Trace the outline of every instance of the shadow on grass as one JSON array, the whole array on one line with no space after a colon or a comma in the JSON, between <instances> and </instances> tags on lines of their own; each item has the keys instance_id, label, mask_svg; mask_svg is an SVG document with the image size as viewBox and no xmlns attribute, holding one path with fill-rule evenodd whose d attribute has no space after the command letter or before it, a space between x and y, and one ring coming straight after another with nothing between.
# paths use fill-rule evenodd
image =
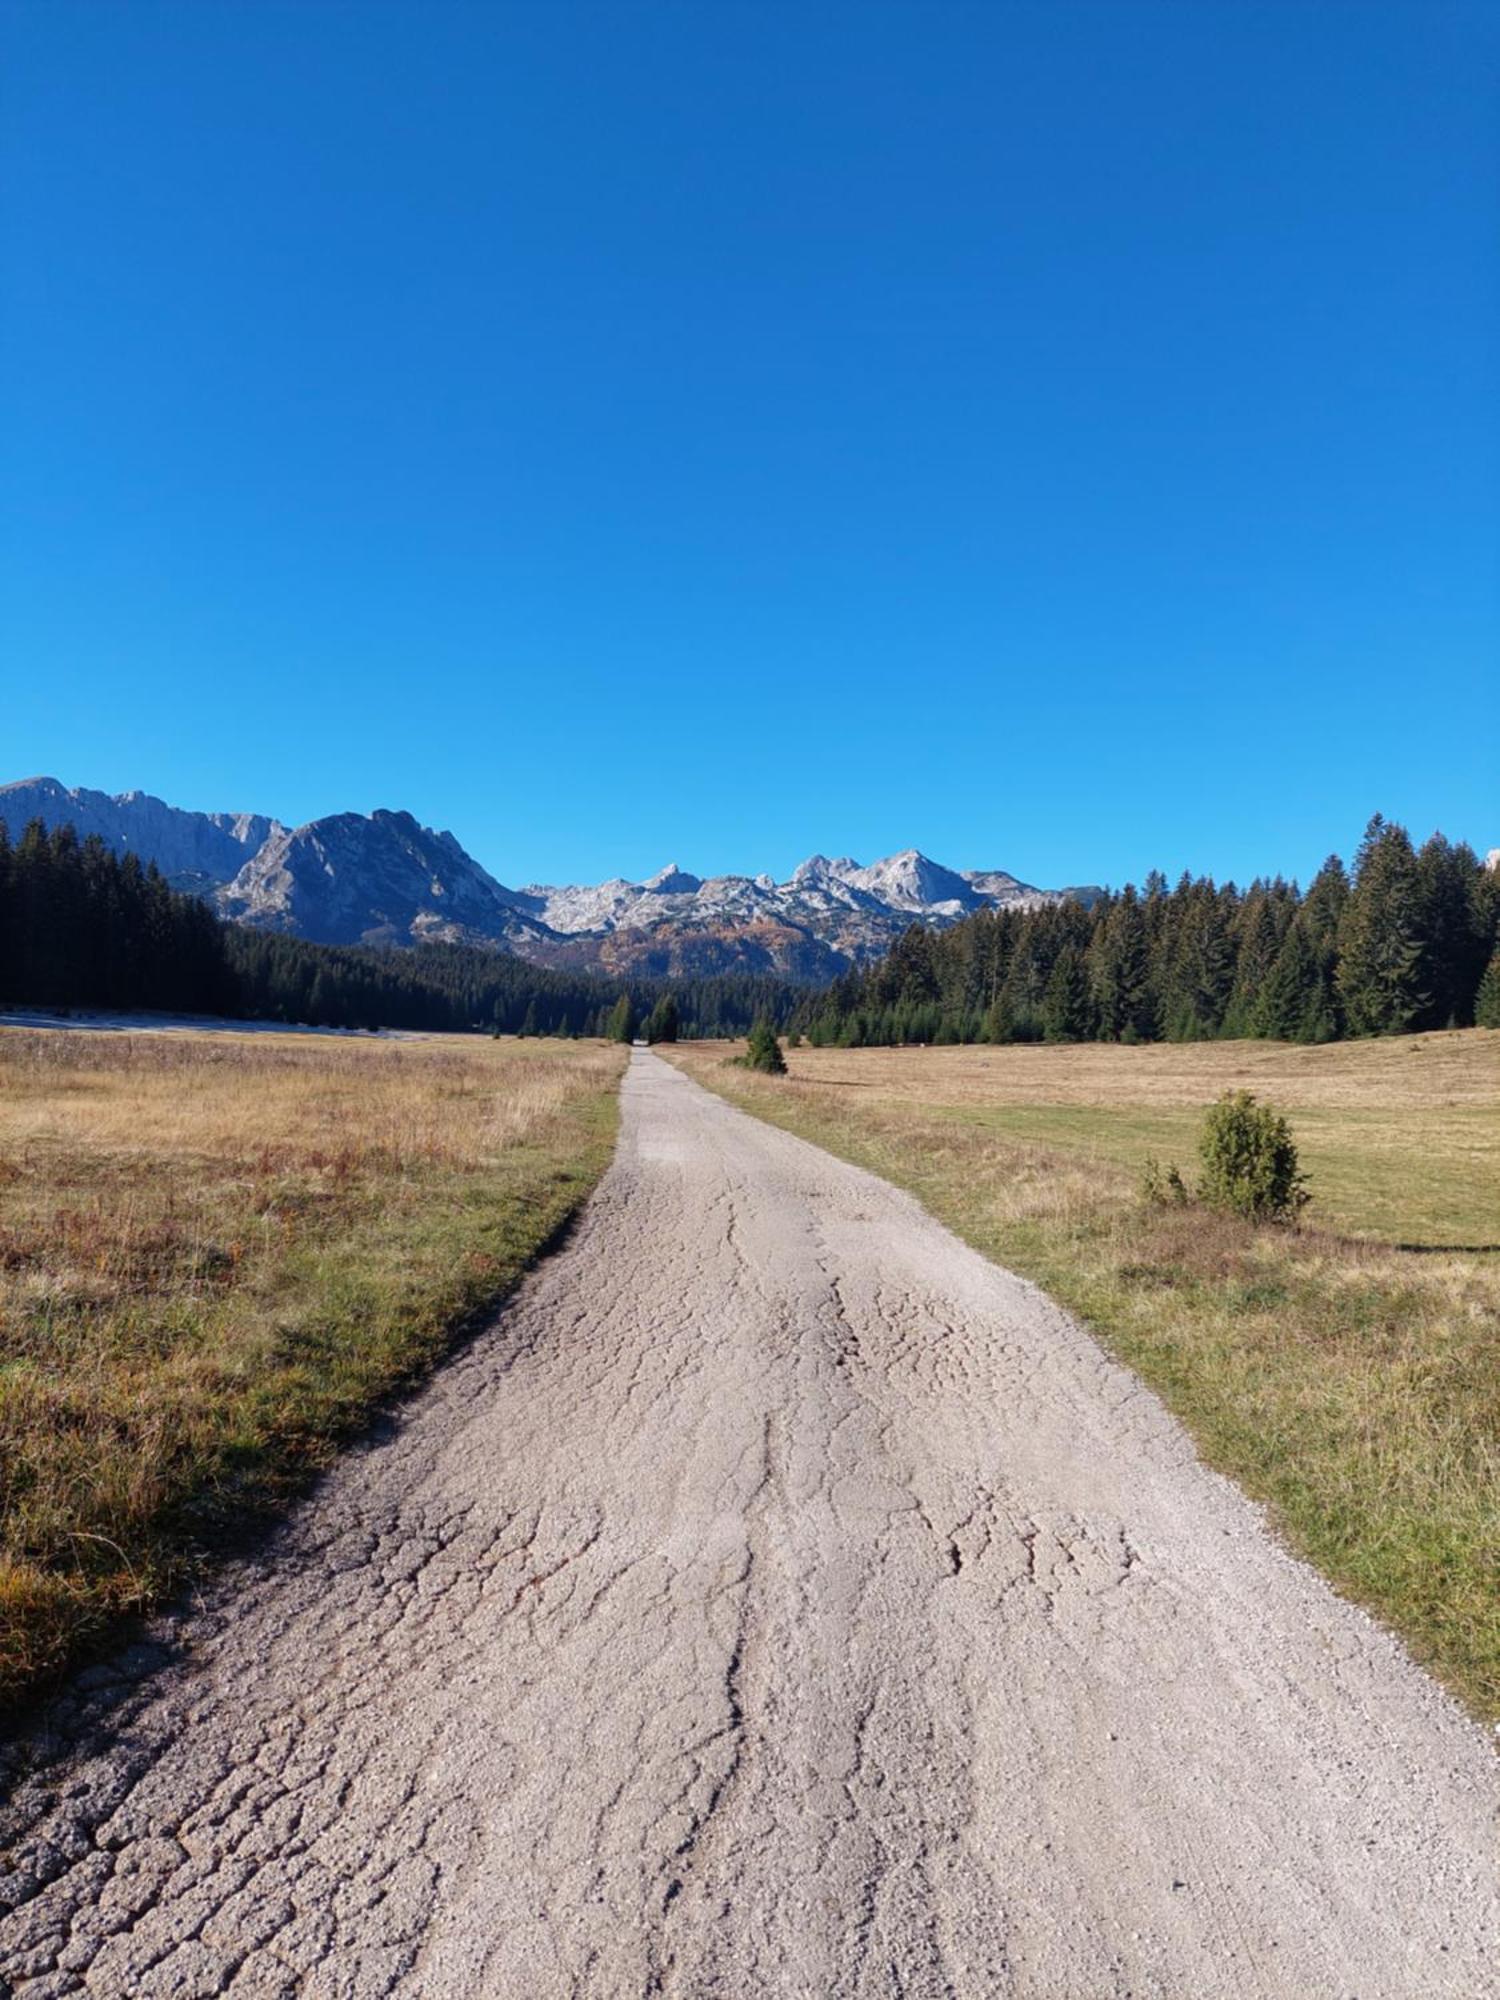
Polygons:
<instances>
[{"instance_id":1,"label":"shadow on grass","mask_svg":"<svg viewBox=\"0 0 1500 2000\"><path fill-rule=\"evenodd\" d=\"M1406 1254L1434 1256L1447 1255L1474 1255L1479 1256L1500 1254L1500 1243L1474 1244L1424 1244L1405 1242L1396 1242L1389 1247Z\"/></svg>"}]
</instances>

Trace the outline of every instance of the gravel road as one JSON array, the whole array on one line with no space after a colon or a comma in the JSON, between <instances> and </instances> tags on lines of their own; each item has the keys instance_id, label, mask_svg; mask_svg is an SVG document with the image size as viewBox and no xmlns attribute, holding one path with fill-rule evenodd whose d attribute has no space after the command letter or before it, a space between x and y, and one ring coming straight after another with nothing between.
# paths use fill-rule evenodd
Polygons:
<instances>
[{"instance_id":1,"label":"gravel road","mask_svg":"<svg viewBox=\"0 0 1500 2000\"><path fill-rule=\"evenodd\" d=\"M0 1990L20 1996L515 1996L986 1996L1474 2000L1500 1991L1499 1770L1488 1742L1382 1632L1278 1548L1237 1491L1204 1469L1160 1405L1041 1294L963 1247L901 1193L717 1101L653 1055L633 1057L618 1158L571 1241L376 1443L349 1458L255 1564L238 1567L198 1611L72 1693L50 1716L52 1739L14 1753L0 1917Z\"/></svg>"}]
</instances>

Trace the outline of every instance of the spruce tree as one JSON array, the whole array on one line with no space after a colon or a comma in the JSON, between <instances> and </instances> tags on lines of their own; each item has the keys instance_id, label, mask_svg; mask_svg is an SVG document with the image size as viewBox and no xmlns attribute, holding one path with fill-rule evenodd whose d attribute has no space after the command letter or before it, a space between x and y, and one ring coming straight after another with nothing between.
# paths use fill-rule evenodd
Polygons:
<instances>
[{"instance_id":1,"label":"spruce tree","mask_svg":"<svg viewBox=\"0 0 1500 2000\"><path fill-rule=\"evenodd\" d=\"M1341 857L1335 853L1327 857L1315 876L1300 906L1315 941L1333 946L1351 893L1350 878Z\"/></svg>"},{"instance_id":2,"label":"spruce tree","mask_svg":"<svg viewBox=\"0 0 1500 2000\"><path fill-rule=\"evenodd\" d=\"M1480 967L1476 981L1475 1002L1486 971L1494 954L1500 951L1500 866L1486 863L1478 867L1470 888L1470 912L1471 932L1476 944Z\"/></svg>"},{"instance_id":3,"label":"spruce tree","mask_svg":"<svg viewBox=\"0 0 1500 2000\"><path fill-rule=\"evenodd\" d=\"M1156 1031L1156 1009L1150 974L1150 936L1147 917L1133 885L1128 885L1099 920L1089 954L1097 1033L1104 1039L1133 1043L1152 1039Z\"/></svg>"},{"instance_id":4,"label":"spruce tree","mask_svg":"<svg viewBox=\"0 0 1500 2000\"><path fill-rule=\"evenodd\" d=\"M1088 984L1081 956L1072 945L1066 945L1059 954L1049 978L1041 1009L1041 1022L1044 1039L1050 1042L1069 1042L1085 1039L1090 1031Z\"/></svg>"},{"instance_id":5,"label":"spruce tree","mask_svg":"<svg viewBox=\"0 0 1500 2000\"><path fill-rule=\"evenodd\" d=\"M14 937L12 913L13 885L12 854L7 823L0 818L0 1005L12 996L9 983L14 977Z\"/></svg>"},{"instance_id":6,"label":"spruce tree","mask_svg":"<svg viewBox=\"0 0 1500 2000\"><path fill-rule=\"evenodd\" d=\"M1234 921L1235 974L1220 1032L1227 1037L1238 1038L1259 1033L1260 997L1280 953L1284 932L1278 900L1270 890L1257 882L1249 892Z\"/></svg>"},{"instance_id":7,"label":"spruce tree","mask_svg":"<svg viewBox=\"0 0 1500 2000\"><path fill-rule=\"evenodd\" d=\"M1312 928L1299 910L1255 1002L1250 1033L1288 1041L1321 1042L1334 1039L1337 1031L1333 986L1333 952L1319 943Z\"/></svg>"},{"instance_id":8,"label":"spruce tree","mask_svg":"<svg viewBox=\"0 0 1500 2000\"><path fill-rule=\"evenodd\" d=\"M1471 1025L1475 993L1485 965L1488 942L1476 924L1472 888L1480 863L1467 845L1450 843L1436 832L1418 852L1416 867L1416 919L1421 948L1418 978L1424 1002L1415 1025L1424 1029Z\"/></svg>"},{"instance_id":9,"label":"spruce tree","mask_svg":"<svg viewBox=\"0 0 1500 2000\"><path fill-rule=\"evenodd\" d=\"M1480 1027L1500 1029L1500 949L1491 958L1479 984L1474 1005L1475 1024Z\"/></svg>"},{"instance_id":10,"label":"spruce tree","mask_svg":"<svg viewBox=\"0 0 1500 2000\"><path fill-rule=\"evenodd\" d=\"M993 1044L1005 1044L1015 1040L1015 1024L1005 997L1002 993L993 1000L983 1016L979 1037L982 1041Z\"/></svg>"},{"instance_id":11,"label":"spruce tree","mask_svg":"<svg viewBox=\"0 0 1500 2000\"><path fill-rule=\"evenodd\" d=\"M674 1043L678 1040L679 1024L679 1012L676 998L669 992L659 996L646 1021L645 1034L648 1043Z\"/></svg>"},{"instance_id":12,"label":"spruce tree","mask_svg":"<svg viewBox=\"0 0 1500 2000\"><path fill-rule=\"evenodd\" d=\"M1204 879L1176 892L1172 900L1181 899L1171 969L1168 978L1164 1027L1170 1040L1198 1040L1216 1037L1220 1031L1234 978L1234 950L1229 928L1231 893L1218 891L1211 880Z\"/></svg>"},{"instance_id":13,"label":"spruce tree","mask_svg":"<svg viewBox=\"0 0 1500 2000\"><path fill-rule=\"evenodd\" d=\"M1352 892L1340 922L1337 984L1350 1032L1358 1036L1409 1032L1416 1024L1428 1003L1423 988L1423 943L1420 924L1420 895L1416 857L1404 827L1389 824L1377 813L1368 825L1357 862Z\"/></svg>"},{"instance_id":14,"label":"spruce tree","mask_svg":"<svg viewBox=\"0 0 1500 2000\"><path fill-rule=\"evenodd\" d=\"M742 1059L744 1066L769 1074L786 1074L787 1067L774 1026L768 1017L762 1016L755 1023L750 1032L745 1055Z\"/></svg>"}]
</instances>

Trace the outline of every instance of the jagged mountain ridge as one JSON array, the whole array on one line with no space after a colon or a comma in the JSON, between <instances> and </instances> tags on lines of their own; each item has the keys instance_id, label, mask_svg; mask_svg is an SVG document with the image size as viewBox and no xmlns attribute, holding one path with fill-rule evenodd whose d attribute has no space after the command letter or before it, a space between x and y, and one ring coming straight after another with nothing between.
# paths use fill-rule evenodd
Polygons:
<instances>
[{"instance_id":1,"label":"jagged mountain ridge","mask_svg":"<svg viewBox=\"0 0 1500 2000\"><path fill-rule=\"evenodd\" d=\"M266 816L186 813L139 792L108 796L41 779L0 787L0 813L15 837L31 817L101 833L111 846L157 862L169 879L206 896L230 920L323 942L399 945L451 941L507 950L536 963L617 973L698 975L724 971L763 971L816 982L880 955L914 920L940 927L985 907L1034 906L1067 892L1041 891L1000 870L954 871L911 849L863 867L850 857L811 856L780 884L770 875L699 877L672 863L644 882L506 887L469 855L452 833L424 828L406 812L339 813L291 829Z\"/></svg>"},{"instance_id":2,"label":"jagged mountain ridge","mask_svg":"<svg viewBox=\"0 0 1500 2000\"><path fill-rule=\"evenodd\" d=\"M408 813L378 810L367 817L356 813L331 815L295 829L278 828L215 897L220 913L237 921L329 943L395 945L441 942L505 946L526 955L525 946L552 937L546 926L533 921L496 880L468 855L451 833L424 828Z\"/></svg>"},{"instance_id":3,"label":"jagged mountain ridge","mask_svg":"<svg viewBox=\"0 0 1500 2000\"><path fill-rule=\"evenodd\" d=\"M276 820L254 813L203 813L174 807L140 790L111 795L86 788L67 788L54 778L36 777L0 786L0 819L7 823L14 841L31 820L40 818L49 826L71 822L81 839L97 833L116 854L136 853L144 864L153 860L174 885L199 890L230 880L273 834L284 831Z\"/></svg>"}]
</instances>

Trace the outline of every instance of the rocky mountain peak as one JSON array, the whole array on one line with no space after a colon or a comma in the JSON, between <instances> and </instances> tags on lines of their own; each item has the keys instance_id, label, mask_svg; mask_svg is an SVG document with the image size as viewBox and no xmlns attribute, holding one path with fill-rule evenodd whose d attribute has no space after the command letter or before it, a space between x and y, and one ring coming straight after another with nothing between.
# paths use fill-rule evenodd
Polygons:
<instances>
[{"instance_id":1,"label":"rocky mountain peak","mask_svg":"<svg viewBox=\"0 0 1500 2000\"><path fill-rule=\"evenodd\" d=\"M228 881L280 826L275 820L260 814L187 811L137 789L114 796L86 788L69 788L53 777L40 776L0 786L0 816L16 839L30 820L39 818L49 827L70 822L81 839L97 834L116 854L134 853L144 862L154 861L175 886L201 892Z\"/></svg>"},{"instance_id":2,"label":"rocky mountain peak","mask_svg":"<svg viewBox=\"0 0 1500 2000\"><path fill-rule=\"evenodd\" d=\"M857 870L848 878L882 899L912 909L952 904L961 910L978 906L980 899L965 877L931 860L920 851L912 847Z\"/></svg>"},{"instance_id":3,"label":"rocky mountain peak","mask_svg":"<svg viewBox=\"0 0 1500 2000\"><path fill-rule=\"evenodd\" d=\"M682 870L677 862L672 861L640 885L645 891L666 895L694 894L703 886L702 879Z\"/></svg>"},{"instance_id":4,"label":"rocky mountain peak","mask_svg":"<svg viewBox=\"0 0 1500 2000\"><path fill-rule=\"evenodd\" d=\"M832 860L817 852L799 864L789 879L789 886L801 886L846 880L859 873L859 863L847 856Z\"/></svg>"},{"instance_id":5,"label":"rocky mountain peak","mask_svg":"<svg viewBox=\"0 0 1500 2000\"><path fill-rule=\"evenodd\" d=\"M156 861L170 879L207 897L229 919L330 943L414 944L452 941L508 950L539 963L605 969L617 975L755 970L816 981L882 954L913 921L943 926L978 908L1032 905L1058 898L999 870L957 873L912 847L868 865L814 853L781 885L768 873L699 878L672 862L642 883L618 878L594 885L506 887L470 856L453 833L426 828L407 810L334 813L292 829L261 815L185 813L139 791L111 797L38 777L0 788L0 815L16 837L31 818L101 834L116 850Z\"/></svg>"}]
</instances>

